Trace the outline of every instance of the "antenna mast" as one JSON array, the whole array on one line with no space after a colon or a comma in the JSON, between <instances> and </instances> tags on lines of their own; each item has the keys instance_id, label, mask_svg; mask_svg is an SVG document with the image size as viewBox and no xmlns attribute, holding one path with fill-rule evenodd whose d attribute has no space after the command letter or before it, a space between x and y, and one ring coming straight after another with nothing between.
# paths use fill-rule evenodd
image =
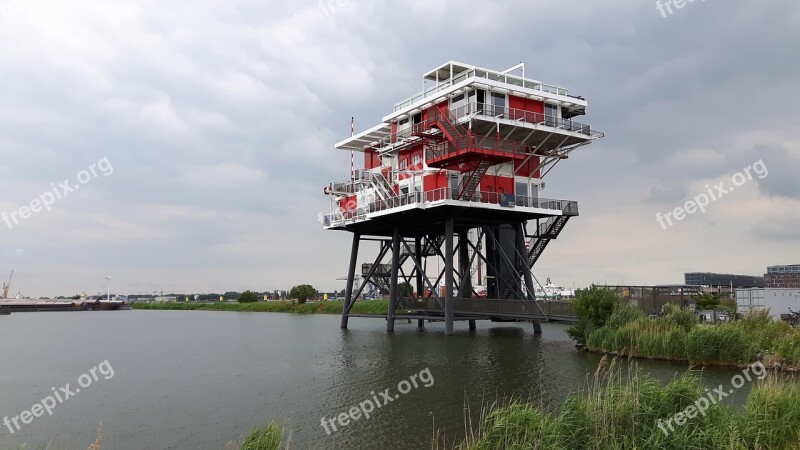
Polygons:
<instances>
[{"instance_id":1,"label":"antenna mast","mask_svg":"<svg viewBox=\"0 0 800 450\"><path fill-rule=\"evenodd\" d=\"M355 170L354 155L355 151L351 150L351 169L350 173L351 177L351 181L355 181ZM351 137L353 137L355 128L354 125L354 117L351 117Z\"/></svg>"}]
</instances>

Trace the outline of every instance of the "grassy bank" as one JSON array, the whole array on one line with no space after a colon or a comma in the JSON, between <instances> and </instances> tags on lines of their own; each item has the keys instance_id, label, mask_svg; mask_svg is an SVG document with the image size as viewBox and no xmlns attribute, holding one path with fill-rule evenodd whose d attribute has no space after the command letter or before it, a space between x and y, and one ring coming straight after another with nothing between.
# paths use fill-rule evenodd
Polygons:
<instances>
[{"instance_id":1,"label":"grassy bank","mask_svg":"<svg viewBox=\"0 0 800 450\"><path fill-rule=\"evenodd\" d=\"M613 370L597 375L583 393L571 395L559 409L550 412L531 404L515 403L489 410L484 416L479 429L459 447L464 450L539 449L756 449L800 449L800 385L792 381L779 381L772 376L752 389L744 409L736 409L718 404L710 406L705 415L698 414L679 427L672 421L674 432L663 423L707 394L697 374L687 373L664 386L651 378L637 373L623 377L620 370ZM664 428L667 434L659 426L659 418Z\"/></svg>"},{"instance_id":2,"label":"grassy bank","mask_svg":"<svg viewBox=\"0 0 800 450\"><path fill-rule=\"evenodd\" d=\"M341 314L344 306L343 301L328 301L301 304L293 302L268 302L246 303L229 303L225 302L207 303L178 302L172 303L135 303L132 308L142 310L190 310L213 311L262 312L313 314ZM388 307L388 301L384 300L357 301L350 312L357 314L386 314Z\"/></svg>"},{"instance_id":3,"label":"grassy bank","mask_svg":"<svg viewBox=\"0 0 800 450\"><path fill-rule=\"evenodd\" d=\"M673 304L663 306L663 317L647 317L640 309L630 305L621 305L615 292L601 287L593 287L580 293L572 303L580 322L568 329L568 333L578 344L582 344L590 351L611 353L622 356L689 362L694 364L728 366L744 366L757 360L761 361L768 367L795 371L800 367L800 330L784 322L771 320L767 312L755 313L734 322L715 324L700 324L693 311L683 310Z\"/></svg>"},{"instance_id":4,"label":"grassy bank","mask_svg":"<svg viewBox=\"0 0 800 450\"><path fill-rule=\"evenodd\" d=\"M585 343L588 349L593 351L614 352L624 356L691 362L696 364L730 366L742 366L761 358L768 367L779 367L793 370L800 366L800 332L786 323L773 321L765 314L754 314L734 322L719 324L699 324L691 312L672 308L661 318L646 318L637 308L622 306L615 311L604 325L588 333Z\"/></svg>"}]
</instances>

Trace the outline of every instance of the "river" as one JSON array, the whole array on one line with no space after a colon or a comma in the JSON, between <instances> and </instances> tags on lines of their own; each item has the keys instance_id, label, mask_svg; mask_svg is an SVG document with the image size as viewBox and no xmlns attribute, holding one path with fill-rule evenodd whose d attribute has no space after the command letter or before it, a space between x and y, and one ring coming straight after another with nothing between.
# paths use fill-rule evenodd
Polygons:
<instances>
[{"instance_id":1,"label":"river","mask_svg":"<svg viewBox=\"0 0 800 450\"><path fill-rule=\"evenodd\" d=\"M382 320L352 318L347 332L339 329L339 316L189 311L122 311L114 312L16 313L0 318L0 340L3 344L0 372L0 416L15 417L68 383L73 392L98 364L90 384L45 413L11 433L8 427L0 428L0 449L16 449L25 442L30 449L49 444L49 449L85 449L95 439L98 423L103 422L106 449L224 449L230 441L241 441L250 429L273 420L284 423L291 434L291 448L392 449L430 448L434 429L450 443L463 437L466 407L476 416L483 405L512 396L556 407L570 392L580 388L596 367L600 356L575 351L563 325L543 324L543 335L534 335L531 324L496 324L479 322L477 331L471 334L464 323L456 323L456 336L445 336L442 325L432 324L422 333L412 324L398 322L394 335L387 334ZM327 434L320 422L374 397L386 389L398 397L371 414ZM640 368L665 382L686 369L685 365L646 361L639 363ZM704 371L704 382L711 386L730 381L735 369L713 369ZM743 403L748 385L730 398L733 403ZM407 379L408 394L398 395L398 384Z\"/></svg>"}]
</instances>

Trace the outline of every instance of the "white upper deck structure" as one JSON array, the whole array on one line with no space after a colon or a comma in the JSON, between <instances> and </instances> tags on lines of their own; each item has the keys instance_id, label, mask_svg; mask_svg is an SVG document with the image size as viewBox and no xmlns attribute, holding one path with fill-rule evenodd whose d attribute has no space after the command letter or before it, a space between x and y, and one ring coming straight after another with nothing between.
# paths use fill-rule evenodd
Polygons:
<instances>
[{"instance_id":1,"label":"white upper deck structure","mask_svg":"<svg viewBox=\"0 0 800 450\"><path fill-rule=\"evenodd\" d=\"M516 208L516 212L545 216L577 214L576 202L540 199L539 191L545 187L541 180L558 162L567 158L570 152L603 136L587 124L575 121L575 117L585 114L588 103L584 98L569 94L567 89L525 77L523 63L501 72L452 60L422 75L422 92L395 104L380 123L336 144L337 149L364 153L365 167L353 173L347 182L329 184L325 192L332 196L331 213L325 217L325 228L336 228L413 209L424 210L454 203L490 210Z\"/></svg>"},{"instance_id":2,"label":"white upper deck structure","mask_svg":"<svg viewBox=\"0 0 800 450\"><path fill-rule=\"evenodd\" d=\"M387 141L391 135L391 123L400 121L442 102L467 92L483 91L508 94L517 97L540 101L560 107L562 120L585 114L588 103L583 97L570 95L567 89L522 76L511 75L510 71L524 70L524 63L504 71L496 71L454 61L449 61L424 75L421 92L394 105L392 113L382 117L382 122L336 144L334 148L347 150L360 151ZM586 125L572 122L570 129L588 130ZM591 132L593 138L602 137L602 133ZM499 112L496 107L490 112ZM510 111L504 117L511 117ZM503 113L494 115L501 118Z\"/></svg>"}]
</instances>

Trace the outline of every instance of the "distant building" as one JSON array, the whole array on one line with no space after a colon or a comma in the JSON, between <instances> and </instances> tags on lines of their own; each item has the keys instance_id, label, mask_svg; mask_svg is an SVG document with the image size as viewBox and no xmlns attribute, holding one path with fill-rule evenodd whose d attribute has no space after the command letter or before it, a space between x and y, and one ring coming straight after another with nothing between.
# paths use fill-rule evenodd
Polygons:
<instances>
[{"instance_id":1,"label":"distant building","mask_svg":"<svg viewBox=\"0 0 800 450\"><path fill-rule=\"evenodd\" d=\"M706 272L695 272L691 273L685 273L685 285L700 286L711 288L759 288L765 287L765 281L764 277L757 276L726 274L722 274Z\"/></svg>"},{"instance_id":2,"label":"distant building","mask_svg":"<svg viewBox=\"0 0 800 450\"><path fill-rule=\"evenodd\" d=\"M771 288L785 288L800 289L800 264L793 265L785 265L771 266L767 268L767 272L764 277L765 283L764 287Z\"/></svg>"},{"instance_id":3,"label":"distant building","mask_svg":"<svg viewBox=\"0 0 800 450\"><path fill-rule=\"evenodd\" d=\"M793 311L800 311L800 289L753 288L755 289L736 289L737 313L744 314L767 310L773 319L779 319Z\"/></svg>"},{"instance_id":4,"label":"distant building","mask_svg":"<svg viewBox=\"0 0 800 450\"><path fill-rule=\"evenodd\" d=\"M702 289L698 286L676 285L640 286L618 286L596 285L613 290L621 300L633 306L638 307L648 315L657 315L661 313L664 305L668 303L676 304L682 308L694 308L696 303L695 298L702 293Z\"/></svg>"}]
</instances>

